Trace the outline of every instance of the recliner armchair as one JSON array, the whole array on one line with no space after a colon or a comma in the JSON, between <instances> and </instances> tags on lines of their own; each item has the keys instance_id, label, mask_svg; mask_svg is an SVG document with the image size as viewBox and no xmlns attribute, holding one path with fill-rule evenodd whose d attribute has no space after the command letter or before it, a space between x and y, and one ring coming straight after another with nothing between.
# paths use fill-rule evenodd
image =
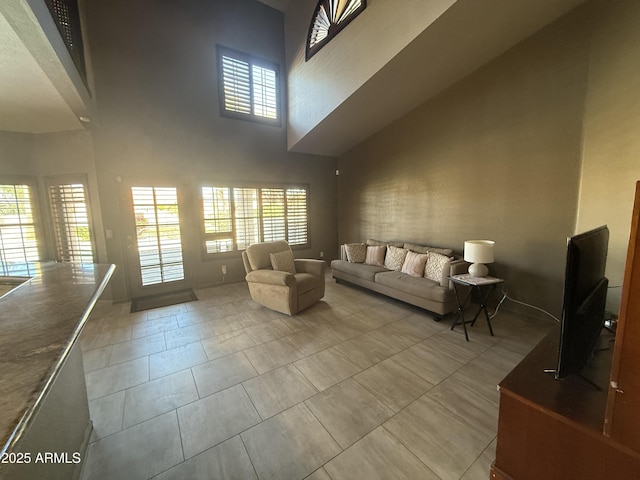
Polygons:
<instances>
[{"instance_id":1,"label":"recliner armchair","mask_svg":"<svg viewBox=\"0 0 640 480\"><path fill-rule=\"evenodd\" d=\"M258 303L276 311L289 315L293 315L312 305L324 297L325 291L325 280L326 264L323 260L307 259L293 259L293 253L285 240L252 244L242 254L243 263L247 273L246 278L252 299Z\"/></svg>"}]
</instances>

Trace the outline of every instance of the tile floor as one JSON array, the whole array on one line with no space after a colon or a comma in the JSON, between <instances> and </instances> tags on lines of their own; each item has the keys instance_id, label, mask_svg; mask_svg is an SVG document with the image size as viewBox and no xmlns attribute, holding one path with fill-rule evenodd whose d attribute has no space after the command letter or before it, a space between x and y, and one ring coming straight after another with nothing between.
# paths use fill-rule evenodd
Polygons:
<instances>
[{"instance_id":1,"label":"tile floor","mask_svg":"<svg viewBox=\"0 0 640 480\"><path fill-rule=\"evenodd\" d=\"M196 291L199 301L131 314L128 303L104 307L95 313L81 337L87 386L94 431L84 465L83 480L110 479L241 479L326 480L383 479L486 480L494 457L498 410L497 384L552 326L547 321L515 316L503 310L492 321L496 337L491 337L483 321L470 329L470 342L465 342L461 327L450 331L451 318L436 323L428 313L354 287L338 284L328 277L325 300L293 317L273 312L251 301L246 284L228 285Z\"/></svg>"}]
</instances>

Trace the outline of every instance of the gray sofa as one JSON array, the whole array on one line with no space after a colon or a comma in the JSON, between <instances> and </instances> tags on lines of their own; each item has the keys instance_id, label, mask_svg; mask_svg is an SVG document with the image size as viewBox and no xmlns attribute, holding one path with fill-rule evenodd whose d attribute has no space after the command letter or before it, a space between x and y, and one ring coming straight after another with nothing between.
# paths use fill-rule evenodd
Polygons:
<instances>
[{"instance_id":1,"label":"gray sofa","mask_svg":"<svg viewBox=\"0 0 640 480\"><path fill-rule=\"evenodd\" d=\"M453 275L467 272L468 263L454 254L452 250L401 242L383 242L376 240L368 240L365 245L369 247L378 247L385 246L389 252L389 247L395 247L397 252L401 249L410 252L429 255L429 252L433 252L432 258L438 258L440 262L436 277L431 271L431 278L403 272L396 264L395 269L391 269L389 263L385 266L379 264L368 264L360 258L350 258L347 251L348 245L341 245L341 258L331 261L332 275L336 282L342 281L357 285L427 310L435 314L435 319L440 320L443 316L458 310L453 286L447 277ZM351 246L364 244L348 244Z\"/></svg>"}]
</instances>

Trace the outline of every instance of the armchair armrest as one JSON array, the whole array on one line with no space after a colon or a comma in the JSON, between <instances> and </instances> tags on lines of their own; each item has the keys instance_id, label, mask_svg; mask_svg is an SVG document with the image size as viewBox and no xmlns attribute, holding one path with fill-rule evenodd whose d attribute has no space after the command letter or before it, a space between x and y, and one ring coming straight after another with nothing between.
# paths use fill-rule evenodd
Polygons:
<instances>
[{"instance_id":1,"label":"armchair armrest","mask_svg":"<svg viewBox=\"0 0 640 480\"><path fill-rule=\"evenodd\" d=\"M297 272L313 274L313 275L324 276L326 269L326 262L322 260L310 259L295 259L294 261Z\"/></svg>"},{"instance_id":2,"label":"armchair armrest","mask_svg":"<svg viewBox=\"0 0 640 480\"><path fill-rule=\"evenodd\" d=\"M296 281L294 276L287 272L265 269L260 270L254 270L248 273L245 278L247 282L250 282L291 287L295 285Z\"/></svg>"}]
</instances>

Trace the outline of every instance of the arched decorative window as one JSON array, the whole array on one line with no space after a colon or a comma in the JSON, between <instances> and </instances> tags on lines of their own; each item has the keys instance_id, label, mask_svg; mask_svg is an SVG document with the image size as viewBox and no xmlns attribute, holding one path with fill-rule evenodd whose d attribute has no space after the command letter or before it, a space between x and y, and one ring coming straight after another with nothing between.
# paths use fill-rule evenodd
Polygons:
<instances>
[{"instance_id":1,"label":"arched decorative window","mask_svg":"<svg viewBox=\"0 0 640 480\"><path fill-rule=\"evenodd\" d=\"M366 8L366 0L320 0L313 14L308 36L306 50L306 60L308 60L336 35L360 13Z\"/></svg>"}]
</instances>

